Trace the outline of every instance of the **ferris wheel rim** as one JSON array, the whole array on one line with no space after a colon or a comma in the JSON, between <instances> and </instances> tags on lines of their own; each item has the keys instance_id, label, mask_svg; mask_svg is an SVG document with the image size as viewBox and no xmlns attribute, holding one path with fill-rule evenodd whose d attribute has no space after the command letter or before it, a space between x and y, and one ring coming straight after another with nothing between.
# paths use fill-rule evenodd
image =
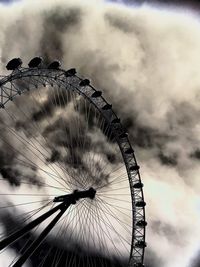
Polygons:
<instances>
[{"instance_id":1,"label":"ferris wheel rim","mask_svg":"<svg viewBox=\"0 0 200 267\"><path fill-rule=\"evenodd\" d=\"M68 82L68 85L85 98L97 108L108 123L112 124L112 130L115 134L116 140L121 152L127 172L131 192L133 220L132 238L131 253L130 252L129 266L139 267L143 266L145 246L146 246L145 239L146 232L145 229L145 206L144 197L139 169L135 155L128 137L125 130L116 114L113 110L111 106L100 93L96 93L95 97L94 92L100 92L87 82L84 83L85 79L78 76L74 73L71 75L66 75L67 71L62 69L54 70L50 70L46 68L21 68L14 71L9 75L4 77L0 80L1 95L0 108L4 108L6 104L18 95L24 92L11 92L12 95L5 94L5 90L3 88L6 84L25 77L31 77L36 79L42 77L46 79L46 82L50 84L52 81L57 84L62 84ZM133 176L137 177L137 179L133 180ZM107 108L103 109L107 104Z\"/></svg>"}]
</instances>

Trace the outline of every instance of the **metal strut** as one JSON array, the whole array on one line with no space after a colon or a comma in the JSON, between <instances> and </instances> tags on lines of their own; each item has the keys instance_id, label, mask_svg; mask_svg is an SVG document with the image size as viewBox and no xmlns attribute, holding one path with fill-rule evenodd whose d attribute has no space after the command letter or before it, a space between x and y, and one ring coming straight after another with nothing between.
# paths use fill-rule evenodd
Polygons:
<instances>
[{"instance_id":1,"label":"metal strut","mask_svg":"<svg viewBox=\"0 0 200 267\"><path fill-rule=\"evenodd\" d=\"M27 249L23 254L13 266L14 267L19 267L23 266L23 265L26 261L34 252L42 242L48 234L56 224L61 217L70 205L71 204L66 204L61 210L58 214L49 224L42 232L38 238L33 241L33 242Z\"/></svg>"},{"instance_id":2,"label":"metal strut","mask_svg":"<svg viewBox=\"0 0 200 267\"><path fill-rule=\"evenodd\" d=\"M64 195L57 197L54 198L54 202L61 202L60 204L37 218L22 228L1 241L0 242L0 250L4 249L6 247L23 236L28 232L59 210L61 211L56 215L56 216L41 233L26 250L13 266L14 267L21 267L25 262L34 252L46 237L48 234L53 228L71 204L75 204L77 200L81 199L82 198L87 198L94 199L94 198L96 194L96 190L92 188L88 188L90 189L84 191L80 191L76 190L71 194Z\"/></svg>"}]
</instances>

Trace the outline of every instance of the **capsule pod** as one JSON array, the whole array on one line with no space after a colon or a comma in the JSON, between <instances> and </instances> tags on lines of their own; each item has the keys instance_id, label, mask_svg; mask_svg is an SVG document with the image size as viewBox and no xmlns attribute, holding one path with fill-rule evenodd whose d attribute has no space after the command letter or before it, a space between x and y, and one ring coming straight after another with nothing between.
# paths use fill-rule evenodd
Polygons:
<instances>
[{"instance_id":1,"label":"capsule pod","mask_svg":"<svg viewBox=\"0 0 200 267\"><path fill-rule=\"evenodd\" d=\"M147 226L147 222L143 220L138 221L136 222L136 226L142 227L146 227Z\"/></svg>"},{"instance_id":2,"label":"capsule pod","mask_svg":"<svg viewBox=\"0 0 200 267\"><path fill-rule=\"evenodd\" d=\"M42 58L40 57L34 57L33 60L32 58L28 64L29 68L36 68L40 66L42 62Z\"/></svg>"},{"instance_id":3,"label":"capsule pod","mask_svg":"<svg viewBox=\"0 0 200 267\"><path fill-rule=\"evenodd\" d=\"M144 267L146 266L141 263L135 263L134 262L133 267Z\"/></svg>"},{"instance_id":4,"label":"capsule pod","mask_svg":"<svg viewBox=\"0 0 200 267\"><path fill-rule=\"evenodd\" d=\"M135 184L134 183L133 188L138 189L143 188L144 184L143 186L143 183L139 182Z\"/></svg>"},{"instance_id":5,"label":"capsule pod","mask_svg":"<svg viewBox=\"0 0 200 267\"><path fill-rule=\"evenodd\" d=\"M72 68L70 69L65 72L65 76L68 77L74 76L76 73L76 69L74 68Z\"/></svg>"},{"instance_id":6,"label":"capsule pod","mask_svg":"<svg viewBox=\"0 0 200 267\"><path fill-rule=\"evenodd\" d=\"M116 118L112 120L111 123L114 123L112 124L116 123L120 123L120 119L118 118Z\"/></svg>"},{"instance_id":7,"label":"capsule pod","mask_svg":"<svg viewBox=\"0 0 200 267\"><path fill-rule=\"evenodd\" d=\"M123 133L119 135L119 138L122 139L128 137L128 134L127 133Z\"/></svg>"},{"instance_id":8,"label":"capsule pod","mask_svg":"<svg viewBox=\"0 0 200 267\"><path fill-rule=\"evenodd\" d=\"M108 110L112 109L112 105L111 104L107 104L101 108L103 109L101 110Z\"/></svg>"},{"instance_id":9,"label":"capsule pod","mask_svg":"<svg viewBox=\"0 0 200 267\"><path fill-rule=\"evenodd\" d=\"M22 63L22 60L19 58L14 58L8 62L6 66L7 70L14 70L20 67L21 67Z\"/></svg>"},{"instance_id":10,"label":"capsule pod","mask_svg":"<svg viewBox=\"0 0 200 267\"><path fill-rule=\"evenodd\" d=\"M58 60L54 61L53 62L49 64L48 69L59 69L61 65L60 61L56 61Z\"/></svg>"},{"instance_id":11,"label":"capsule pod","mask_svg":"<svg viewBox=\"0 0 200 267\"><path fill-rule=\"evenodd\" d=\"M137 206L135 207L145 207L146 206L146 202L142 201L138 201L138 203L137 201L135 205Z\"/></svg>"},{"instance_id":12,"label":"capsule pod","mask_svg":"<svg viewBox=\"0 0 200 267\"><path fill-rule=\"evenodd\" d=\"M101 96L102 94L102 92L100 91L95 91L91 96L91 97L96 98Z\"/></svg>"},{"instance_id":13,"label":"capsule pod","mask_svg":"<svg viewBox=\"0 0 200 267\"><path fill-rule=\"evenodd\" d=\"M88 86L90 83L91 82L87 79L82 80L79 84L79 86L84 87L84 86Z\"/></svg>"},{"instance_id":14,"label":"capsule pod","mask_svg":"<svg viewBox=\"0 0 200 267\"><path fill-rule=\"evenodd\" d=\"M147 246L146 242L141 240L142 241L137 241L135 244L136 247L141 248L145 248Z\"/></svg>"},{"instance_id":15,"label":"capsule pod","mask_svg":"<svg viewBox=\"0 0 200 267\"><path fill-rule=\"evenodd\" d=\"M135 152L134 151L131 147L129 148L126 150L125 149L125 154L129 155Z\"/></svg>"},{"instance_id":16,"label":"capsule pod","mask_svg":"<svg viewBox=\"0 0 200 267\"><path fill-rule=\"evenodd\" d=\"M140 166L138 165L134 165L130 167L129 170L132 171L136 171L140 169Z\"/></svg>"}]
</instances>

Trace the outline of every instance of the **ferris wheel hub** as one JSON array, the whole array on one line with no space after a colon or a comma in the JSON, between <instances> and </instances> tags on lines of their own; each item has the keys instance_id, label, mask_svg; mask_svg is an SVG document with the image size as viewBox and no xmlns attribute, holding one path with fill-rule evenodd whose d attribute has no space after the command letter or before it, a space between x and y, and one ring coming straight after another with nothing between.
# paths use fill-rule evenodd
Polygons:
<instances>
[{"instance_id":1,"label":"ferris wheel hub","mask_svg":"<svg viewBox=\"0 0 200 267\"><path fill-rule=\"evenodd\" d=\"M87 190L80 191L78 190L74 190L74 192L70 194L62 195L54 198L53 202L62 202L74 204L77 203L75 202L83 198L87 198L94 199L96 194L96 190L92 187Z\"/></svg>"}]
</instances>

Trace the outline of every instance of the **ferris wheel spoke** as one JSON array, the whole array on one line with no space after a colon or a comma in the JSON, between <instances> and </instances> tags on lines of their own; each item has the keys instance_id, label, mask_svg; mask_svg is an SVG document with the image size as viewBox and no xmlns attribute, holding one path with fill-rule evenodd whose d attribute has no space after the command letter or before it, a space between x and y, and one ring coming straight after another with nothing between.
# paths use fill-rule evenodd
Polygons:
<instances>
[{"instance_id":1,"label":"ferris wheel spoke","mask_svg":"<svg viewBox=\"0 0 200 267\"><path fill-rule=\"evenodd\" d=\"M23 254L23 251L24 253L27 247L28 246L30 245L32 237L31 238L31 234L26 241L25 239L25 242L23 246L22 246L18 252L19 254ZM39 226L40 225L36 226L34 230L32 231L32 235L36 235L35 234L39 227ZM14 258L9 266L11 266L15 261L16 263L16 261L18 257L18 255L16 255L15 258Z\"/></svg>"},{"instance_id":2,"label":"ferris wheel spoke","mask_svg":"<svg viewBox=\"0 0 200 267\"><path fill-rule=\"evenodd\" d=\"M40 159L39 157L39 159L49 168L53 171L57 173L59 177L59 179L61 179L65 184L66 182L66 180L62 178L58 172L52 165L53 164L48 164L51 166L49 167L46 163L46 158L45 156L45 161ZM43 150L45 150L49 155L49 152L44 145L41 144L37 139L33 137L33 138L37 144L38 142L39 144ZM66 169L62 166L60 165L62 164L56 164L60 169L62 171L62 175L65 176ZM28 121L29 117L18 107L18 108L23 114ZM37 131L39 128L39 127L36 123L35 121L34 125ZM43 135L41 135L46 144L48 144L47 140L46 139ZM49 125L50 125L50 122L46 119L47 120ZM32 98L34 98L33 95ZM36 100L35 102L37 103Z\"/></svg>"},{"instance_id":3,"label":"ferris wheel spoke","mask_svg":"<svg viewBox=\"0 0 200 267\"><path fill-rule=\"evenodd\" d=\"M118 230L117 232L110 220L105 212L104 213L102 209L98 209L99 211L99 213L104 215L106 220L104 220L105 225L114 233L117 235L123 245L123 246L128 254L129 252L129 251L127 247L127 245L129 246L131 245L119 232ZM131 235L130 231L129 233L128 233L130 237ZM122 255L121 256L122 258Z\"/></svg>"},{"instance_id":4,"label":"ferris wheel spoke","mask_svg":"<svg viewBox=\"0 0 200 267\"><path fill-rule=\"evenodd\" d=\"M62 186L62 184L60 184L60 182L56 179L60 179L59 178L58 176L47 171L41 168L40 168L36 165L27 164L27 163L22 160L18 159L15 159L18 161L24 164L24 166L28 166L27 165L30 167L34 167L32 166L39 168L37 169L43 173L47 174L49 178L53 179L55 181L60 185ZM61 188L60 190L64 190L66 193L66 189L65 188ZM59 187L55 187L55 188L59 189ZM43 182L42 184L44 184ZM41 177L42 179L42 176Z\"/></svg>"},{"instance_id":5,"label":"ferris wheel spoke","mask_svg":"<svg viewBox=\"0 0 200 267\"><path fill-rule=\"evenodd\" d=\"M32 211L24 212L20 212L20 215L16 216L15 217L16 221L20 223L21 224L22 224L28 220L41 210L42 208L48 206L51 202L51 200L50 199L47 199L39 201L39 203L46 202L48 201L48 203L41 207L41 206L38 208L30 210ZM4 222L0 223L0 224L4 225ZM5 234L1 234L1 236L5 236ZM6 220L6 215L5 218ZM16 227L15 229L17 229ZM34 213L35 212L37 213Z\"/></svg>"},{"instance_id":6,"label":"ferris wheel spoke","mask_svg":"<svg viewBox=\"0 0 200 267\"><path fill-rule=\"evenodd\" d=\"M115 198L105 195L102 196L105 198L106 198L119 201L121 202L128 203L130 204L131 202L123 199ZM102 199L101 198L101 200L102 200Z\"/></svg>"},{"instance_id":7,"label":"ferris wheel spoke","mask_svg":"<svg viewBox=\"0 0 200 267\"><path fill-rule=\"evenodd\" d=\"M107 185L108 189L109 187L114 185L114 187L115 189L115 186L119 186L119 187L123 186L124 188L124 183L127 184L128 184L127 177L125 173L124 175L122 175L118 176L115 180L115 182L108 182ZM103 191L106 187L106 185L103 186L96 189L100 192L98 193L106 193ZM110 193L110 188L109 191ZM116 181L117 179L117 183Z\"/></svg>"},{"instance_id":8,"label":"ferris wheel spoke","mask_svg":"<svg viewBox=\"0 0 200 267\"><path fill-rule=\"evenodd\" d=\"M52 266L55 266L56 267L59 262L59 259L55 259L59 256L60 249L58 248L57 247L54 258L52 262ZM59 230L56 235L57 238L58 236L59 231L60 233L60 238L63 231L66 220L66 217L67 215L57 223L57 227L59 223L60 224L61 221L63 221L62 225L59 229Z\"/></svg>"},{"instance_id":9,"label":"ferris wheel spoke","mask_svg":"<svg viewBox=\"0 0 200 267\"><path fill-rule=\"evenodd\" d=\"M123 187L111 189L111 188L108 190L102 191L101 189L100 193L107 193L115 191L120 191L124 189L128 189L126 188L130 189L129 188L128 184L126 187Z\"/></svg>"},{"instance_id":10,"label":"ferris wheel spoke","mask_svg":"<svg viewBox=\"0 0 200 267\"><path fill-rule=\"evenodd\" d=\"M116 175L112 177L113 179L106 184L97 188L100 190L105 187L111 185L120 183L122 181L127 181L127 175L128 174L124 173L119 175L116 176Z\"/></svg>"},{"instance_id":11,"label":"ferris wheel spoke","mask_svg":"<svg viewBox=\"0 0 200 267\"><path fill-rule=\"evenodd\" d=\"M104 221L105 225L107 229L109 228L111 232L116 234L120 240L124 247L127 252L129 252L127 248L128 247L124 245L124 241L130 245L127 241L128 240L123 239L125 238L121 236L123 235L120 235L118 231L116 231L116 230L113 226L113 225L110 221L107 215L103 213L104 217L105 215L106 221ZM115 241L112 241L115 248L118 253L119 251L119 250L116 246L114 242ZM102 214L102 209L98 209L101 217L103 216L101 216ZM123 257L121 253L121 252L117 254L122 258Z\"/></svg>"},{"instance_id":12,"label":"ferris wheel spoke","mask_svg":"<svg viewBox=\"0 0 200 267\"><path fill-rule=\"evenodd\" d=\"M94 142L93 146L91 141L90 150L91 151L93 151L92 157L90 152L89 154L88 152L88 158L87 163L90 169L92 170L94 177L98 177L97 169L95 165L96 163L96 161L94 159L96 155L95 150L96 145ZM97 115L96 111L97 112L95 108L94 111L93 116L95 117L97 125L98 125L99 124L99 129L100 127L101 129L101 124L105 122L105 121L102 117L101 120L102 120L100 124L99 123L99 121L100 115L97 119L96 117ZM86 117L87 128L88 130L91 126L89 124L90 119L89 116L89 112L88 110L88 115ZM100 166L102 162L102 157L99 155L98 163L99 165ZM91 104L89 104L90 109L91 111ZM103 173L103 170L102 171ZM87 180L87 177L86 178Z\"/></svg>"},{"instance_id":13,"label":"ferris wheel spoke","mask_svg":"<svg viewBox=\"0 0 200 267\"><path fill-rule=\"evenodd\" d=\"M35 185L39 187L46 187L56 189L60 191L66 192L66 189L58 187L51 185L48 184L40 181L36 183L26 181L26 178L28 178L24 175L20 175L20 177L24 178L25 181L20 180L20 184L31 185ZM0 178L0 181L5 182L6 182L8 181L4 179L6 178ZM38 178L43 179L43 177L37 176Z\"/></svg>"},{"instance_id":14,"label":"ferris wheel spoke","mask_svg":"<svg viewBox=\"0 0 200 267\"><path fill-rule=\"evenodd\" d=\"M67 168L58 163L63 172L67 172L67 174L68 174L70 178L73 178L76 182L80 183L79 182L74 175L73 177L71 173L70 174ZM54 104L51 99L50 102L51 100L51 104L52 106L56 105L55 95L53 91L54 101L55 102ZM47 115L46 111L45 109L46 116L46 120L47 120L49 127L51 124L47 118L48 116L47 117L48 113ZM48 142L44 136L43 137L45 140L48 145ZM65 145L63 141L62 144L65 149Z\"/></svg>"},{"instance_id":15,"label":"ferris wheel spoke","mask_svg":"<svg viewBox=\"0 0 200 267\"><path fill-rule=\"evenodd\" d=\"M100 219L98 217L98 213L96 205L96 204L95 202L94 207L95 210L90 213L91 215L91 217L96 225L95 224L94 229L96 233L98 238L98 242L100 242L100 246L101 251L103 250L108 256L112 256L111 255L109 251L105 236L104 232L103 232L101 227L100 224ZM103 265L103 259L100 259L102 263ZM97 244L97 248L99 245L99 244Z\"/></svg>"},{"instance_id":16,"label":"ferris wheel spoke","mask_svg":"<svg viewBox=\"0 0 200 267\"><path fill-rule=\"evenodd\" d=\"M99 209L98 203L96 206L96 210L98 219L98 221L103 223L104 224L107 231L104 230L100 222L99 224L100 228L103 234L103 235L107 237L110 242L111 240L112 245L120 259L122 256L122 255L118 248L116 246L110 233L110 231L109 231L105 222L105 220L102 220L102 215ZM109 255L112 259L112 255L109 253L111 255ZM107 250L109 251L109 249ZM107 242L106 243L107 245Z\"/></svg>"},{"instance_id":17,"label":"ferris wheel spoke","mask_svg":"<svg viewBox=\"0 0 200 267\"><path fill-rule=\"evenodd\" d=\"M132 212L132 209L129 209L125 207L114 204L116 203L112 204L110 203L104 200L104 201L106 204L107 205L108 205L112 207L116 207L120 209L122 209L127 211ZM127 214L126 213L126 215L127 215ZM132 219L132 218L131 217L131 219Z\"/></svg>"},{"instance_id":18,"label":"ferris wheel spoke","mask_svg":"<svg viewBox=\"0 0 200 267\"><path fill-rule=\"evenodd\" d=\"M7 208L11 208L19 206L23 206L37 203L41 203L41 202L49 200L50 199L46 199L46 200L35 201L23 203L15 204L6 206L2 206L1 205L0 210L3 209Z\"/></svg>"},{"instance_id":19,"label":"ferris wheel spoke","mask_svg":"<svg viewBox=\"0 0 200 267\"><path fill-rule=\"evenodd\" d=\"M43 260L38 267L42 267L46 260L50 254L50 253L53 249L53 244L49 249L45 256ZM71 216L71 213L75 210L75 206L72 206L70 210L65 217L66 222L67 222L66 218L70 219L69 218L68 216ZM66 229L68 229L69 225L71 222L75 217L75 216L68 222L68 226L67 224ZM66 231L65 231L63 239L65 239ZM59 229L59 231L61 232L60 234L60 238L62 234L62 233ZM79 203L76 205L80 205L80 201ZM64 218L60 220L61 222ZM56 236L58 237L57 234ZM77 206L76 207L77 209Z\"/></svg>"},{"instance_id":20,"label":"ferris wheel spoke","mask_svg":"<svg viewBox=\"0 0 200 267\"><path fill-rule=\"evenodd\" d=\"M122 219L117 218L117 217L109 207L108 208L102 199L100 200L101 202L101 208L99 205L99 209L106 214L110 215L113 218L117 221L120 226L122 226L125 231L130 235L130 232L128 228L127 227L131 228L133 226L126 223L127 222L120 220Z\"/></svg>"},{"instance_id":21,"label":"ferris wheel spoke","mask_svg":"<svg viewBox=\"0 0 200 267\"><path fill-rule=\"evenodd\" d=\"M98 198L98 201L101 202L101 206L98 207L103 211L101 212L106 212L104 213L110 216L118 222L124 229L125 230L130 234L130 233L127 227L131 228L133 226L127 223L128 222L123 221L116 216L116 214L114 214L112 210L108 207L107 206L104 201L103 199Z\"/></svg>"},{"instance_id":22,"label":"ferris wheel spoke","mask_svg":"<svg viewBox=\"0 0 200 267\"><path fill-rule=\"evenodd\" d=\"M86 251L88 252L86 256L87 258L87 263L85 263L89 266L87 267L90 267L90 263L91 255L89 255L90 247L91 245L89 244L90 240L89 242L90 239L93 244L94 245L95 245L94 240L94 236L92 236L90 228L94 225L92 225L90 226L91 223L90 218L91 214L90 216L91 204L92 206L91 201L88 205L87 201L85 204L83 202L83 205L86 205L87 207L87 213L85 215L85 220L84 225L86 225L85 229L88 230L88 234L87 235L83 233L83 236L85 236L85 241L88 246ZM91 237L88 237L89 236Z\"/></svg>"},{"instance_id":23,"label":"ferris wheel spoke","mask_svg":"<svg viewBox=\"0 0 200 267\"><path fill-rule=\"evenodd\" d=\"M126 251L129 253L128 248L127 250L127 245L130 246L130 243L118 232L120 231L116 231L116 227L115 229L112 222L111 224L111 222L107 215L103 210L104 209L99 208L98 210L100 214L100 218L105 217L105 220L103 220L104 224L114 233L118 236ZM126 246L124 243L124 242L127 244ZM128 234L131 235L131 233ZM116 249L116 246L115 247ZM121 255L122 257L122 254Z\"/></svg>"},{"instance_id":24,"label":"ferris wheel spoke","mask_svg":"<svg viewBox=\"0 0 200 267\"><path fill-rule=\"evenodd\" d=\"M107 201L103 200L104 204L105 202L106 207L107 205L111 208L116 210L116 212L119 212L128 219L132 220L132 216L129 215L131 214L128 214L120 210L120 209L129 210L126 208L117 206L114 204L108 203Z\"/></svg>"},{"instance_id":25,"label":"ferris wheel spoke","mask_svg":"<svg viewBox=\"0 0 200 267\"><path fill-rule=\"evenodd\" d=\"M93 209L95 206L96 205L92 205L91 208L92 209L90 213L89 219L90 225L92 225L93 232L92 235L92 239L94 246L94 248L98 250L99 245L97 244L96 246L97 241L95 242L96 239L95 234L97 235L98 241L100 242L101 250L104 246L104 245L100 237L97 221L95 217L93 216L95 212ZM98 257L98 259L102 266L104 266L102 256L101 258L99 254ZM109 254L109 251L105 252ZM89 230L90 232L90 229Z\"/></svg>"},{"instance_id":26,"label":"ferris wheel spoke","mask_svg":"<svg viewBox=\"0 0 200 267\"><path fill-rule=\"evenodd\" d=\"M52 266L55 266L56 267L59 261L57 258L59 255L59 250L61 249L57 248L55 252L54 258L53 258L52 262ZM59 231L57 231L62 233L63 228L64 230L65 219L66 221L66 216L64 216L64 218L60 220L57 224L57 227L61 222L62 221L63 221L61 226L59 227Z\"/></svg>"},{"instance_id":27,"label":"ferris wheel spoke","mask_svg":"<svg viewBox=\"0 0 200 267\"><path fill-rule=\"evenodd\" d=\"M76 182L81 186L82 186L82 185L78 179L76 178L76 174L72 172L71 173L67 167L63 167L62 165L63 170L66 171L69 176L70 180L71 178ZM68 126L64 125L64 121L62 116L61 115L61 120L63 125L63 129L67 129L67 127ZM65 144L63 143L62 142L63 146L63 147L67 153L66 147L65 149ZM66 100L63 98L64 105L66 105L66 101L65 103ZM71 143L71 148L73 151L73 147ZM72 144L72 141L70 137L70 133L69 135L69 139L70 138ZM58 96L59 101L60 100L60 96ZM74 164L75 163L77 162L70 162ZM57 106L56 100L56 98L55 101L55 102ZM69 129L69 134L70 132L70 127ZM54 93L54 98L55 98L55 94ZM63 97L63 93L62 91L62 95ZM73 184L72 181L71 184ZM78 130L78 127L77 128Z\"/></svg>"},{"instance_id":28,"label":"ferris wheel spoke","mask_svg":"<svg viewBox=\"0 0 200 267\"><path fill-rule=\"evenodd\" d=\"M72 224L71 232L69 236L69 240L71 239L74 234L74 233L79 221L75 219L77 217L78 219L78 212L76 208L75 210L76 214L75 212L74 223L76 220L76 223L74 225ZM67 258L68 265L71 266L71 263L73 260L72 256L73 258L73 252L72 255L68 256L70 257L69 260ZM83 201L81 201L81 209L83 205ZM76 252L74 252L74 256L76 257Z\"/></svg>"},{"instance_id":29,"label":"ferris wheel spoke","mask_svg":"<svg viewBox=\"0 0 200 267\"><path fill-rule=\"evenodd\" d=\"M27 114L24 113L15 103L16 102L13 102L18 109L26 118L28 121L29 117L28 118ZM13 116L9 114L10 113L6 110L8 109L5 109L7 113L13 120L15 123L17 120L18 119L13 119L13 117L15 118L14 114ZM39 143L42 148L47 151L44 147L45 146L42 146L36 138L32 138L37 142L35 143ZM51 166L50 168L48 165L49 168L58 173L55 169L55 168ZM46 163L43 159L42 161L40 157L39 158L47 167ZM35 154L32 150L28 147L33 154ZM61 177L59 178L62 180L64 179L59 175L57 175ZM15 133L16 135L20 135L17 133L17 134ZM39 151L41 155L42 152ZM39 127L35 128L38 129L39 129ZM38 147L37 150L38 152Z\"/></svg>"},{"instance_id":30,"label":"ferris wheel spoke","mask_svg":"<svg viewBox=\"0 0 200 267\"><path fill-rule=\"evenodd\" d=\"M19 154L29 162L31 163L31 166L33 166L37 168L39 167L32 161L32 160L28 158L19 150L15 148L8 142L3 138L1 136L1 140L2 140L15 152ZM58 179L53 178L53 179L59 183L60 185L65 187L62 183L57 180ZM22 161L23 161L23 160L16 158L15 159L15 160ZM41 168L38 169L40 169L47 173L48 173L50 172L45 171ZM52 174L49 176L52 178Z\"/></svg>"},{"instance_id":31,"label":"ferris wheel spoke","mask_svg":"<svg viewBox=\"0 0 200 267\"><path fill-rule=\"evenodd\" d=\"M80 157L78 156L77 155L77 151L75 150L79 149L80 150L79 153L82 154L83 152L82 144L80 139L82 138L83 134L81 131L83 132L84 131L84 127L82 126L82 122L80 114L78 117L79 111L77 107L78 107L77 97L73 94L72 94L71 98L73 103L73 107L75 112L75 114L73 117L73 123L77 130L77 138L75 138L74 134L75 133L71 131L70 127L68 127L69 131L69 139L71 143L70 148L72 152L73 157L72 158L73 162L76 166L79 163L82 164L82 159L80 159L80 162L77 162L77 161L76 157ZM83 176L83 175L80 171L79 173L79 179L80 179L83 186L85 187ZM73 148L74 147L76 148Z\"/></svg>"},{"instance_id":32,"label":"ferris wheel spoke","mask_svg":"<svg viewBox=\"0 0 200 267\"><path fill-rule=\"evenodd\" d=\"M23 225L34 216L40 212L41 210L45 208L49 205L50 205L51 201L49 201L49 202L45 204L39 208L36 209L31 212L33 213L26 218L21 220L20 221L20 226ZM19 227L15 227L14 230L13 228L11 232L9 232L9 235L11 235L15 233L19 228L22 228L18 226ZM9 246L6 247L1 251L0 252L1 255L5 250L9 248ZM10 244L10 245L16 241L16 240L11 243ZM6 236L5 234L4 236Z\"/></svg>"},{"instance_id":33,"label":"ferris wheel spoke","mask_svg":"<svg viewBox=\"0 0 200 267\"><path fill-rule=\"evenodd\" d=\"M52 240L67 241L66 248L69 252L65 254L63 247L55 246L51 243L47 247L47 253L42 257L43 246L36 242L37 246L29 245L33 236L38 236L39 231L45 224L38 225L20 246L18 252L27 256L35 248L39 267L46 266L58 267L62 265L80 267L85 263L89 267L101 266L108 267L116 261L118 266L124 266L123 261L130 267L131 262L143 263L145 246L138 249L134 244L138 231L133 227L134 221L139 219L133 215L138 211L141 215L140 219L145 221L145 209L138 207L137 196L141 196L141 205L143 205L143 189L132 187L134 181L141 181L139 171L134 167L137 162L126 133L111 105L102 97L102 93L91 86L89 80L80 78L75 73L75 69L65 70L60 69L60 64L55 61L47 68L34 66L40 62L42 58L36 57L30 63L29 68L21 68L20 59L15 59L7 64L7 69L18 66L11 75L5 76L0 84L1 96L2 120L1 129L5 130L1 137L2 142L1 149L6 149L13 157L12 163L4 164L8 168L12 168L11 173L16 172L15 176L7 177L5 171L0 183L2 183L2 191L0 195L3 200L0 208L4 213L2 220L2 229L4 229L5 221L9 221L11 212L16 209L16 228L25 225L50 208L55 205L54 200L63 202L67 200L67 194L73 195L75 204L68 209L56 223L58 213L53 215L55 224L50 235ZM81 199L85 192L91 192L89 188L96 192L94 198ZM10 265L18 266L21 259L16 256L10 261ZM145 227L141 234L141 239L145 240ZM10 228L2 233L6 236ZM25 248L29 246L29 253ZM28 259L23 256L23 260Z\"/></svg>"}]
</instances>

